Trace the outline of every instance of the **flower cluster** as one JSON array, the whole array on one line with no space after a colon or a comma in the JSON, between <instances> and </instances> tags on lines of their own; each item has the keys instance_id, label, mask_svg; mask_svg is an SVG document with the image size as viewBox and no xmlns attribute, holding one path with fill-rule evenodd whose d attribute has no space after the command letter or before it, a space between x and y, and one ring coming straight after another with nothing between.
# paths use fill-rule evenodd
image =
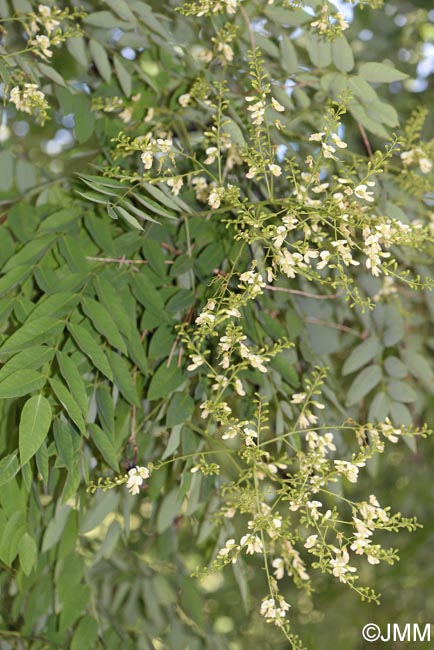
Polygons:
<instances>
[{"instance_id":1,"label":"flower cluster","mask_svg":"<svg viewBox=\"0 0 434 650\"><path fill-rule=\"evenodd\" d=\"M47 118L49 104L43 92L39 90L37 84L25 83L21 88L18 86L13 87L10 92L10 100L15 106L19 110L27 113L36 115L38 121L43 124Z\"/></svg>"}]
</instances>

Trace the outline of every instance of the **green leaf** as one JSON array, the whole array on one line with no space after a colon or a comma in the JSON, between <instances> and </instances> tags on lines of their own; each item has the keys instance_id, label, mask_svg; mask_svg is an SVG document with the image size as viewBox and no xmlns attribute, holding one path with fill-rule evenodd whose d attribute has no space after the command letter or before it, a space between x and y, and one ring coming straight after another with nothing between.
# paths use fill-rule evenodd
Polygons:
<instances>
[{"instance_id":1,"label":"green leaf","mask_svg":"<svg viewBox=\"0 0 434 650\"><path fill-rule=\"evenodd\" d=\"M393 400L397 402L405 403L409 403L413 402L417 400L417 394L411 386L406 382L401 381L397 379L391 379L388 384L388 391Z\"/></svg>"},{"instance_id":2,"label":"green leaf","mask_svg":"<svg viewBox=\"0 0 434 650\"><path fill-rule=\"evenodd\" d=\"M388 374L393 377L400 378L400 379L406 377L408 373L407 368L401 360L394 356L390 356L385 359L384 364L385 369Z\"/></svg>"},{"instance_id":3,"label":"green leaf","mask_svg":"<svg viewBox=\"0 0 434 650\"><path fill-rule=\"evenodd\" d=\"M359 73L366 81L374 83L390 83L408 78L407 74L401 72L394 67L381 63L367 62L360 65L359 69Z\"/></svg>"},{"instance_id":4,"label":"green leaf","mask_svg":"<svg viewBox=\"0 0 434 650\"><path fill-rule=\"evenodd\" d=\"M65 81L56 69L52 66L47 65L39 61L38 65L39 69L43 75L55 83L61 86L66 87Z\"/></svg>"},{"instance_id":5,"label":"green leaf","mask_svg":"<svg viewBox=\"0 0 434 650\"><path fill-rule=\"evenodd\" d=\"M370 422L383 422L389 413L390 403L389 399L386 393L382 391L377 393L371 403L369 410L368 418Z\"/></svg>"},{"instance_id":6,"label":"green leaf","mask_svg":"<svg viewBox=\"0 0 434 650\"><path fill-rule=\"evenodd\" d=\"M175 488L165 496L158 511L156 526L157 524L157 532L160 534L168 529L180 511L182 503L178 499L178 488Z\"/></svg>"},{"instance_id":7,"label":"green leaf","mask_svg":"<svg viewBox=\"0 0 434 650\"><path fill-rule=\"evenodd\" d=\"M49 521L43 538L41 551L43 553L49 550L58 543L61 537L69 516L72 510L68 504L57 507L54 517Z\"/></svg>"},{"instance_id":8,"label":"green leaf","mask_svg":"<svg viewBox=\"0 0 434 650\"><path fill-rule=\"evenodd\" d=\"M56 378L50 378L49 382L54 393L60 403L64 408L72 420L77 426L80 432L84 434L85 432L85 425L79 406L71 394L62 382Z\"/></svg>"},{"instance_id":9,"label":"green leaf","mask_svg":"<svg viewBox=\"0 0 434 650\"><path fill-rule=\"evenodd\" d=\"M99 73L103 79L108 83L111 79L111 67L109 59L106 50L98 41L94 39L90 39L89 46L90 52L96 67Z\"/></svg>"},{"instance_id":10,"label":"green leaf","mask_svg":"<svg viewBox=\"0 0 434 650\"><path fill-rule=\"evenodd\" d=\"M0 297L9 291L13 289L16 285L25 280L26 277L32 273L32 269L27 263L12 269L0 279Z\"/></svg>"},{"instance_id":11,"label":"green leaf","mask_svg":"<svg viewBox=\"0 0 434 650\"><path fill-rule=\"evenodd\" d=\"M332 52L331 43L320 37L311 33L306 35L307 39L307 50L310 58L313 64L318 67L321 68L327 67L332 61Z\"/></svg>"},{"instance_id":12,"label":"green leaf","mask_svg":"<svg viewBox=\"0 0 434 650\"><path fill-rule=\"evenodd\" d=\"M19 397L39 389L46 383L46 377L41 373L31 369L27 369L25 370L18 370L12 373L0 382L0 399Z\"/></svg>"},{"instance_id":13,"label":"green leaf","mask_svg":"<svg viewBox=\"0 0 434 650\"><path fill-rule=\"evenodd\" d=\"M123 354L127 355L127 349L124 341L121 336L115 323L107 309L99 302L89 297L84 297L81 302L84 311L91 320L96 330L100 332L115 349L119 349Z\"/></svg>"},{"instance_id":14,"label":"green leaf","mask_svg":"<svg viewBox=\"0 0 434 650\"><path fill-rule=\"evenodd\" d=\"M168 427L172 427L183 422L191 417L194 409L194 401L186 392L176 392L173 396L170 402L166 418L166 424Z\"/></svg>"},{"instance_id":15,"label":"green leaf","mask_svg":"<svg viewBox=\"0 0 434 650\"><path fill-rule=\"evenodd\" d=\"M36 559L37 555L37 549L36 542L30 534L26 532L21 538L18 545L18 552L20 564L23 571L26 576L30 574L35 564Z\"/></svg>"},{"instance_id":16,"label":"green leaf","mask_svg":"<svg viewBox=\"0 0 434 650\"><path fill-rule=\"evenodd\" d=\"M379 137L388 139L389 135L388 131L377 121L369 117L366 112L365 108L358 102L351 100L348 104L349 111L353 116L355 120L359 122L368 130L375 135L379 136Z\"/></svg>"},{"instance_id":17,"label":"green leaf","mask_svg":"<svg viewBox=\"0 0 434 650\"><path fill-rule=\"evenodd\" d=\"M246 142L244 137L243 132L236 122L232 119L224 115L223 120L222 131L230 136L231 140L237 145L241 148L246 146Z\"/></svg>"},{"instance_id":18,"label":"green leaf","mask_svg":"<svg viewBox=\"0 0 434 650\"><path fill-rule=\"evenodd\" d=\"M137 219L133 215L120 205L112 206L108 204L107 209L111 208L115 214L119 216L135 229L140 231L144 231L143 227ZM155 220L141 211L134 209L134 206L130 206L134 212L139 213L140 217L146 221L157 223Z\"/></svg>"},{"instance_id":19,"label":"green leaf","mask_svg":"<svg viewBox=\"0 0 434 650\"><path fill-rule=\"evenodd\" d=\"M60 350L57 354L57 359L62 376L65 379L72 394L79 407L84 418L86 418L88 413L88 399L84 382L81 374L72 358L66 353Z\"/></svg>"},{"instance_id":20,"label":"green leaf","mask_svg":"<svg viewBox=\"0 0 434 650\"><path fill-rule=\"evenodd\" d=\"M176 313L179 311L184 312L195 303L196 298L192 290L186 289L179 289L169 300L166 305L167 311L171 313Z\"/></svg>"},{"instance_id":21,"label":"green leaf","mask_svg":"<svg viewBox=\"0 0 434 650\"><path fill-rule=\"evenodd\" d=\"M114 471L119 472L119 465L117 455L112 441L107 434L107 433L95 424L89 424L89 432L92 440L106 462Z\"/></svg>"},{"instance_id":22,"label":"green leaf","mask_svg":"<svg viewBox=\"0 0 434 650\"><path fill-rule=\"evenodd\" d=\"M272 23L279 23L286 26L298 27L313 19L305 11L296 11L276 6L267 6L264 11L265 15L270 19Z\"/></svg>"},{"instance_id":23,"label":"green leaf","mask_svg":"<svg viewBox=\"0 0 434 650\"><path fill-rule=\"evenodd\" d=\"M409 410L405 405L399 402L392 402L390 409L390 415L393 423L396 427L405 426L411 426L413 423L413 419Z\"/></svg>"},{"instance_id":24,"label":"green leaf","mask_svg":"<svg viewBox=\"0 0 434 650\"><path fill-rule=\"evenodd\" d=\"M119 490L111 490L99 495L98 494L98 499L94 497L92 501L92 507L87 511L83 520L80 526L80 533L84 534L93 530L102 523L108 514L116 512L120 496Z\"/></svg>"},{"instance_id":25,"label":"green leaf","mask_svg":"<svg viewBox=\"0 0 434 650\"><path fill-rule=\"evenodd\" d=\"M0 353L21 351L22 349L31 347L37 343L45 342L54 337L59 335L64 326L63 322L48 316L44 316L33 318L31 314L24 324L4 342L0 349Z\"/></svg>"},{"instance_id":26,"label":"green leaf","mask_svg":"<svg viewBox=\"0 0 434 650\"><path fill-rule=\"evenodd\" d=\"M18 543L24 533L26 528L25 523L25 512L20 510L13 513L9 519L4 529L0 545L0 558L9 566L11 565L18 553Z\"/></svg>"},{"instance_id":27,"label":"green leaf","mask_svg":"<svg viewBox=\"0 0 434 650\"><path fill-rule=\"evenodd\" d=\"M171 322L171 317L167 314L164 303L160 294L147 276L144 271L133 275L131 288L136 296L143 306L164 322Z\"/></svg>"},{"instance_id":28,"label":"green leaf","mask_svg":"<svg viewBox=\"0 0 434 650\"><path fill-rule=\"evenodd\" d=\"M44 254L53 243L55 240L55 235L51 234L48 234L29 242L22 247L20 251L16 253L7 261L2 270L5 273L18 266L25 264L31 264L37 262Z\"/></svg>"},{"instance_id":29,"label":"green leaf","mask_svg":"<svg viewBox=\"0 0 434 650\"><path fill-rule=\"evenodd\" d=\"M74 128L77 139L80 143L84 143L90 138L93 133L95 121L95 114L92 112L89 101L84 97L78 96L74 105ZM69 44L71 39L67 40Z\"/></svg>"},{"instance_id":30,"label":"green leaf","mask_svg":"<svg viewBox=\"0 0 434 650\"><path fill-rule=\"evenodd\" d=\"M185 378L180 368L174 365L167 367L165 360L156 371L151 380L148 391L147 398L150 401L166 397L182 384Z\"/></svg>"},{"instance_id":31,"label":"green leaf","mask_svg":"<svg viewBox=\"0 0 434 650\"><path fill-rule=\"evenodd\" d=\"M351 406L357 403L365 397L382 379L382 373L379 365L371 365L360 372L355 379L348 390L347 399L347 406Z\"/></svg>"},{"instance_id":32,"label":"green leaf","mask_svg":"<svg viewBox=\"0 0 434 650\"><path fill-rule=\"evenodd\" d=\"M41 395L37 395L28 399L23 408L21 414L19 426L19 445L21 466L31 459L39 448L46 437L51 424L52 412L50 404L46 398Z\"/></svg>"},{"instance_id":33,"label":"green leaf","mask_svg":"<svg viewBox=\"0 0 434 650\"><path fill-rule=\"evenodd\" d=\"M350 72L354 67L354 58L353 51L347 40L343 35L332 42L332 54L333 62L338 70L345 72Z\"/></svg>"},{"instance_id":34,"label":"green leaf","mask_svg":"<svg viewBox=\"0 0 434 650\"><path fill-rule=\"evenodd\" d=\"M105 376L111 380L113 379L113 375L104 352L100 349L100 343L96 340L93 337L85 328L80 325L69 323L68 328L81 350L91 359L94 364Z\"/></svg>"},{"instance_id":35,"label":"green leaf","mask_svg":"<svg viewBox=\"0 0 434 650\"><path fill-rule=\"evenodd\" d=\"M89 64L84 38L81 36L76 36L74 37L69 37L66 42L66 45L69 52L78 63L83 67L87 68Z\"/></svg>"},{"instance_id":36,"label":"green leaf","mask_svg":"<svg viewBox=\"0 0 434 650\"><path fill-rule=\"evenodd\" d=\"M137 390L132 378L132 371L124 358L112 351L108 351L107 353L110 365L113 372L114 382L118 387L124 398L131 404L137 406L141 405L137 394Z\"/></svg>"},{"instance_id":37,"label":"green leaf","mask_svg":"<svg viewBox=\"0 0 434 650\"><path fill-rule=\"evenodd\" d=\"M100 29L109 29L126 28L110 11L97 11L90 14L84 18L83 22L90 25L94 26Z\"/></svg>"},{"instance_id":38,"label":"green leaf","mask_svg":"<svg viewBox=\"0 0 434 650\"><path fill-rule=\"evenodd\" d=\"M97 647L98 627L97 621L89 616L86 616L80 620L73 635L70 646L70 650L92 650Z\"/></svg>"},{"instance_id":39,"label":"green leaf","mask_svg":"<svg viewBox=\"0 0 434 650\"><path fill-rule=\"evenodd\" d=\"M44 441L37 451L35 456L37 469L45 485L47 485L49 476L49 461L47 445Z\"/></svg>"},{"instance_id":40,"label":"green leaf","mask_svg":"<svg viewBox=\"0 0 434 650\"><path fill-rule=\"evenodd\" d=\"M53 316L62 317L67 313L72 311L78 301L77 296L69 292L59 292L52 295L46 295L41 298L31 313L32 318L43 316Z\"/></svg>"},{"instance_id":41,"label":"green leaf","mask_svg":"<svg viewBox=\"0 0 434 650\"><path fill-rule=\"evenodd\" d=\"M0 487L10 481L17 473L19 469L19 464L17 455L15 452L6 456L0 460Z\"/></svg>"},{"instance_id":42,"label":"green leaf","mask_svg":"<svg viewBox=\"0 0 434 650\"><path fill-rule=\"evenodd\" d=\"M405 322L402 315L398 311L397 309L389 305L386 314L386 327L383 336L383 342L386 347L392 347L404 339L405 335Z\"/></svg>"},{"instance_id":43,"label":"green leaf","mask_svg":"<svg viewBox=\"0 0 434 650\"><path fill-rule=\"evenodd\" d=\"M163 460L171 456L178 448L181 441L181 437L182 425L177 425L173 426L172 430L161 458Z\"/></svg>"},{"instance_id":44,"label":"green leaf","mask_svg":"<svg viewBox=\"0 0 434 650\"><path fill-rule=\"evenodd\" d=\"M371 336L354 348L345 362L342 369L342 373L344 376L354 372L372 360L378 353L380 349L380 342L377 336Z\"/></svg>"},{"instance_id":45,"label":"green leaf","mask_svg":"<svg viewBox=\"0 0 434 650\"><path fill-rule=\"evenodd\" d=\"M98 417L104 429L112 436L115 429L115 412L112 393L108 386L105 384L101 384L96 391L96 399L98 410Z\"/></svg>"},{"instance_id":46,"label":"green leaf","mask_svg":"<svg viewBox=\"0 0 434 650\"><path fill-rule=\"evenodd\" d=\"M71 424L60 419L56 419L53 425L53 429L54 437L58 453L58 457L56 461L56 467L66 467L70 473L73 468L75 459L73 437L75 434L74 430Z\"/></svg>"},{"instance_id":47,"label":"green leaf","mask_svg":"<svg viewBox=\"0 0 434 650\"><path fill-rule=\"evenodd\" d=\"M409 349L406 349L401 351L402 358L411 374L425 384L432 385L434 381L434 374L432 366L428 360L430 357L426 357L421 354Z\"/></svg>"},{"instance_id":48,"label":"green leaf","mask_svg":"<svg viewBox=\"0 0 434 650\"><path fill-rule=\"evenodd\" d=\"M295 48L291 39L287 35L282 35L280 43L280 49L282 61L282 66L285 71L290 74L297 72L298 68L298 63L297 54Z\"/></svg>"},{"instance_id":49,"label":"green leaf","mask_svg":"<svg viewBox=\"0 0 434 650\"><path fill-rule=\"evenodd\" d=\"M132 78L130 74L123 64L119 56L114 55L113 61L117 77L122 90L127 97L130 97L132 90Z\"/></svg>"}]
</instances>

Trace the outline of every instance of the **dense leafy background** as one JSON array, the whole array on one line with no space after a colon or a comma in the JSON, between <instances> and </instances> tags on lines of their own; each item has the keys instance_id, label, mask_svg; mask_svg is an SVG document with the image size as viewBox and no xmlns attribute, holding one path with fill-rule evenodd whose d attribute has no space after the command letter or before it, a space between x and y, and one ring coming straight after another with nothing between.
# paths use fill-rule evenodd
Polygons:
<instances>
[{"instance_id":1,"label":"dense leafy background","mask_svg":"<svg viewBox=\"0 0 434 650\"><path fill-rule=\"evenodd\" d=\"M190 54L192 47L209 43L220 21L197 30L197 19L180 16L172 3L111 1L85 4L84 34L55 49L52 63L16 56L11 62L39 83L51 100L52 118L42 128L10 106L3 109L11 132L1 148L0 313L0 472L1 648L115 648L226 649L287 647L277 632L256 614L262 579L254 564L200 580L190 578L191 570L209 560L219 535L208 515L213 510L220 479L185 472L181 462L153 474L145 495L135 499L123 489L87 494L85 485L101 476L124 471L137 462L191 453L203 447L197 409L202 387L187 379L175 324L191 320L203 304L216 269L228 270L239 249L219 216L207 219L208 212L189 189L179 198L148 184L126 185L100 177L100 167L112 163L111 141L121 130L136 136L150 107L159 111L163 122L187 149L204 127L203 112L181 110L177 99L199 78L219 78L219 65L200 64ZM345 5L352 25L339 45L322 44L298 30L297 14L271 4L244 2L271 75L283 86L278 97L289 109L286 126L296 148L317 125L326 101L350 83L355 98L344 128L352 150L366 156L365 143L355 121L363 123L373 147L381 145L418 104L432 105L434 14L424 2L393 2L375 11ZM339 299L321 301L286 293L266 294L260 311L251 310L250 336L257 342L287 334L297 345L269 378L252 379L267 396L277 384L296 391L301 370L322 362L333 369L325 387L338 415L379 419L388 413L398 422L433 422L434 371L432 362L434 301L429 293L410 294L404 287L398 300L363 314ZM381 607L363 605L340 585L320 576L313 604L289 586L289 599L294 605L296 627L310 648L361 648L360 629L367 622L428 622L433 608L431 551L434 535L432 502L429 497L434 456L430 440L415 448L400 446L371 468L366 490L375 482L375 493L399 511L418 515L425 529L397 538L402 562L393 567L366 569L366 580L384 594ZM241 15L236 16L241 31L234 48L238 71L231 82L235 106L246 80L245 54L251 41ZM375 85L367 97L366 81L376 81L362 65L386 60L410 76ZM401 205L399 196L391 194L389 208L406 212L409 221L419 214L420 197ZM126 123L114 112L100 110L107 98L116 96L132 111ZM1 17L34 10L27 0L0 1ZM272 406L275 430L284 427L285 409L278 397ZM11 29L7 49L18 51L23 35ZM244 128L242 112L233 111L232 137ZM361 284L371 295L378 284L362 276ZM3 83L15 68L0 62ZM283 91L288 77L298 85L290 96ZM419 272L430 273L426 258L420 257ZM378 380L372 377L372 359L379 370ZM431 119L423 136L433 137ZM108 216L106 203L116 206Z\"/></svg>"}]
</instances>

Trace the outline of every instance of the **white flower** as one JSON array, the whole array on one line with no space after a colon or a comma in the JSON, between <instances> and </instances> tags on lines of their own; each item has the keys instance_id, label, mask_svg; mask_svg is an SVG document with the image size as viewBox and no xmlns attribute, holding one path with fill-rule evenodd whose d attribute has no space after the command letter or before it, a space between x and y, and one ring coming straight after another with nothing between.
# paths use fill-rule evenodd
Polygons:
<instances>
[{"instance_id":1,"label":"white flower","mask_svg":"<svg viewBox=\"0 0 434 650\"><path fill-rule=\"evenodd\" d=\"M274 574L277 580L279 580L283 578L284 574L284 562L282 558L277 558L272 561L272 567L275 569Z\"/></svg>"},{"instance_id":2,"label":"white flower","mask_svg":"<svg viewBox=\"0 0 434 650\"><path fill-rule=\"evenodd\" d=\"M273 175L278 177L279 176L282 174L282 171L280 166L276 164L270 164L268 165L269 169Z\"/></svg>"},{"instance_id":3,"label":"white flower","mask_svg":"<svg viewBox=\"0 0 434 650\"><path fill-rule=\"evenodd\" d=\"M240 540L240 546L242 547L246 546L246 553L249 554L260 553L263 549L262 541L260 539L257 535L249 534L245 534Z\"/></svg>"},{"instance_id":4,"label":"white flower","mask_svg":"<svg viewBox=\"0 0 434 650\"><path fill-rule=\"evenodd\" d=\"M323 152L324 158L327 158L336 160L336 158L333 154L335 153L336 149L331 145L325 144L327 143L322 143Z\"/></svg>"},{"instance_id":5,"label":"white flower","mask_svg":"<svg viewBox=\"0 0 434 650\"><path fill-rule=\"evenodd\" d=\"M325 132L320 132L312 134L309 137L309 141L316 141L320 142L325 134Z\"/></svg>"},{"instance_id":6,"label":"white flower","mask_svg":"<svg viewBox=\"0 0 434 650\"><path fill-rule=\"evenodd\" d=\"M218 155L218 151L217 147L213 146L214 147L208 147L206 150L207 158L205 159L204 164L208 165L213 163Z\"/></svg>"},{"instance_id":7,"label":"white flower","mask_svg":"<svg viewBox=\"0 0 434 650\"><path fill-rule=\"evenodd\" d=\"M40 4L38 8L39 13L43 20L42 21L45 28L48 33L51 33L56 27L60 25L60 21L53 18L51 13L51 9L49 6Z\"/></svg>"},{"instance_id":8,"label":"white flower","mask_svg":"<svg viewBox=\"0 0 434 650\"><path fill-rule=\"evenodd\" d=\"M327 266L330 259L331 255L329 251L326 250L321 252L319 256L321 260L322 261L317 264L317 269L320 270L326 267Z\"/></svg>"},{"instance_id":9,"label":"white flower","mask_svg":"<svg viewBox=\"0 0 434 650\"><path fill-rule=\"evenodd\" d=\"M425 157L421 157L420 159L419 157L419 166L421 171L425 174L429 173L432 169L433 165L432 161Z\"/></svg>"},{"instance_id":10,"label":"white flower","mask_svg":"<svg viewBox=\"0 0 434 650\"><path fill-rule=\"evenodd\" d=\"M234 539L229 539L223 548L218 551L217 557L223 559L230 554L233 549L238 550L238 547L239 548ZM236 561L236 555L232 560L233 563L237 562Z\"/></svg>"},{"instance_id":11,"label":"white flower","mask_svg":"<svg viewBox=\"0 0 434 650\"><path fill-rule=\"evenodd\" d=\"M156 140L156 144L162 153L166 153L170 152L171 149L173 144L173 140L170 138L167 139L159 138Z\"/></svg>"},{"instance_id":12,"label":"white flower","mask_svg":"<svg viewBox=\"0 0 434 650\"><path fill-rule=\"evenodd\" d=\"M250 179L254 178L257 174L258 172L258 168L255 166L251 166L249 169L249 170L246 175L246 178Z\"/></svg>"},{"instance_id":13,"label":"white flower","mask_svg":"<svg viewBox=\"0 0 434 650\"><path fill-rule=\"evenodd\" d=\"M333 133L332 135L331 133L331 138L333 142L337 147L342 148L346 148L348 144L343 141L341 139L338 135Z\"/></svg>"},{"instance_id":14,"label":"white flower","mask_svg":"<svg viewBox=\"0 0 434 650\"><path fill-rule=\"evenodd\" d=\"M51 44L49 37L45 35L38 35L28 43L36 49L35 53L43 58L48 58L52 57L52 52L49 48Z\"/></svg>"},{"instance_id":15,"label":"white flower","mask_svg":"<svg viewBox=\"0 0 434 650\"><path fill-rule=\"evenodd\" d=\"M193 371L202 365L203 365L204 361L203 357L200 355L192 355L191 357L192 363L187 366L187 370L189 371Z\"/></svg>"},{"instance_id":16,"label":"white flower","mask_svg":"<svg viewBox=\"0 0 434 650\"><path fill-rule=\"evenodd\" d=\"M283 106L273 97L271 98L271 102L273 109L279 112L283 112L285 110Z\"/></svg>"},{"instance_id":17,"label":"white flower","mask_svg":"<svg viewBox=\"0 0 434 650\"><path fill-rule=\"evenodd\" d=\"M359 184L354 190L355 195L359 198L363 199L369 202L374 202L375 199L372 191L367 191L367 185L365 184Z\"/></svg>"},{"instance_id":18,"label":"white flower","mask_svg":"<svg viewBox=\"0 0 434 650\"><path fill-rule=\"evenodd\" d=\"M262 99L255 101L256 99L255 97L247 96L246 101L250 102L254 101L255 103L247 107L247 110L251 112L251 117L254 125L260 125L264 122L265 109L265 105Z\"/></svg>"},{"instance_id":19,"label":"white flower","mask_svg":"<svg viewBox=\"0 0 434 650\"><path fill-rule=\"evenodd\" d=\"M217 189L215 189L210 192L208 199L208 203L212 209L217 209L220 207L221 203L221 192Z\"/></svg>"},{"instance_id":20,"label":"white flower","mask_svg":"<svg viewBox=\"0 0 434 650\"><path fill-rule=\"evenodd\" d=\"M141 159L143 163L145 169L147 170L151 168L153 163L153 155L152 151L146 151L141 154Z\"/></svg>"},{"instance_id":21,"label":"white flower","mask_svg":"<svg viewBox=\"0 0 434 650\"><path fill-rule=\"evenodd\" d=\"M215 319L215 315L205 310L195 319L195 323L199 325L205 324L207 325L211 325L214 323Z\"/></svg>"},{"instance_id":22,"label":"white flower","mask_svg":"<svg viewBox=\"0 0 434 650\"><path fill-rule=\"evenodd\" d=\"M145 117L144 118L144 122L146 123L151 122L154 117L155 111L156 110L152 107L148 109L148 110ZM140 99L140 93L138 96L139 96Z\"/></svg>"},{"instance_id":23,"label":"white flower","mask_svg":"<svg viewBox=\"0 0 434 650\"><path fill-rule=\"evenodd\" d=\"M348 565L349 561L349 555L346 549L335 549L336 554L336 558L331 560L330 564L333 568L332 572L335 577L339 577L341 582L346 582L345 574L348 572L355 572L357 569Z\"/></svg>"},{"instance_id":24,"label":"white flower","mask_svg":"<svg viewBox=\"0 0 434 650\"><path fill-rule=\"evenodd\" d=\"M191 100L191 95L188 93L183 93L178 99L178 103L179 103L181 107L185 108L186 107L190 104Z\"/></svg>"},{"instance_id":25,"label":"white flower","mask_svg":"<svg viewBox=\"0 0 434 650\"><path fill-rule=\"evenodd\" d=\"M400 157L404 165L408 166L408 165L412 164L412 163L414 159L414 151L412 150L408 150L410 151L405 151L400 154Z\"/></svg>"},{"instance_id":26,"label":"white flower","mask_svg":"<svg viewBox=\"0 0 434 650\"><path fill-rule=\"evenodd\" d=\"M143 483L143 481L149 477L150 473L149 469L145 467L137 466L137 467L130 469L128 473L128 479L126 485L131 494L135 495L139 493L140 487Z\"/></svg>"},{"instance_id":27,"label":"white flower","mask_svg":"<svg viewBox=\"0 0 434 650\"><path fill-rule=\"evenodd\" d=\"M356 465L347 461L335 460L334 463L338 472L346 477L351 483L356 483L358 479L359 467L363 467L365 464L364 460L360 462Z\"/></svg>"},{"instance_id":28,"label":"white flower","mask_svg":"<svg viewBox=\"0 0 434 650\"><path fill-rule=\"evenodd\" d=\"M255 444L254 441L258 436L257 437L257 432L250 428L246 427L243 429L245 436L245 442L246 446L252 446Z\"/></svg>"},{"instance_id":29,"label":"white flower","mask_svg":"<svg viewBox=\"0 0 434 650\"><path fill-rule=\"evenodd\" d=\"M219 43L218 48L218 52L219 50L222 54L225 61L229 63L232 62L234 56L234 52L232 48L229 44L225 43Z\"/></svg>"},{"instance_id":30,"label":"white flower","mask_svg":"<svg viewBox=\"0 0 434 650\"><path fill-rule=\"evenodd\" d=\"M167 181L167 185L171 187L172 187L172 193L176 196L178 195L183 184L183 180L181 176L174 176L176 177L169 178Z\"/></svg>"},{"instance_id":31,"label":"white flower","mask_svg":"<svg viewBox=\"0 0 434 650\"><path fill-rule=\"evenodd\" d=\"M317 545L318 534L314 534L307 537L304 547L307 549L310 549Z\"/></svg>"},{"instance_id":32,"label":"white flower","mask_svg":"<svg viewBox=\"0 0 434 650\"><path fill-rule=\"evenodd\" d=\"M257 369L261 372L263 373L267 373L267 369L265 365L264 366L264 362L268 361L268 359L255 354L250 353L248 357L249 362L252 367Z\"/></svg>"},{"instance_id":33,"label":"white flower","mask_svg":"<svg viewBox=\"0 0 434 650\"><path fill-rule=\"evenodd\" d=\"M236 437L238 433L238 431L236 427L235 427L232 426L228 428L222 436L223 441L224 440L228 439L232 439Z\"/></svg>"},{"instance_id":34,"label":"white flower","mask_svg":"<svg viewBox=\"0 0 434 650\"><path fill-rule=\"evenodd\" d=\"M281 619L285 617L288 610L289 610L290 606L283 598L282 596L278 596L278 604L274 598L268 598L263 600L261 604L260 613L268 622L273 622L277 625L281 624Z\"/></svg>"},{"instance_id":35,"label":"white flower","mask_svg":"<svg viewBox=\"0 0 434 650\"><path fill-rule=\"evenodd\" d=\"M236 13L237 4L237 0L223 0L223 2L226 6L226 10L228 14L232 15Z\"/></svg>"},{"instance_id":36,"label":"white flower","mask_svg":"<svg viewBox=\"0 0 434 650\"><path fill-rule=\"evenodd\" d=\"M316 500L312 500L314 501L308 501L306 504L310 511L310 514L314 520L315 521L319 519L321 515L322 514L318 512L318 508L322 506L322 503Z\"/></svg>"},{"instance_id":37,"label":"white flower","mask_svg":"<svg viewBox=\"0 0 434 650\"><path fill-rule=\"evenodd\" d=\"M306 393L296 393L292 395L291 403L297 404L301 403L305 401L307 396Z\"/></svg>"}]
</instances>

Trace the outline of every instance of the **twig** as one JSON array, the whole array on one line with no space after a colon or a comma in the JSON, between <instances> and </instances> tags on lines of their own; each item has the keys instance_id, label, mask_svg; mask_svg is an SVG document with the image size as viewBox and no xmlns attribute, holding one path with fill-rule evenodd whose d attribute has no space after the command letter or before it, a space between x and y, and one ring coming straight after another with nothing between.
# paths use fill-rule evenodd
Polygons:
<instances>
[{"instance_id":1,"label":"twig","mask_svg":"<svg viewBox=\"0 0 434 650\"><path fill-rule=\"evenodd\" d=\"M117 258L100 257L90 256L86 256L86 260L95 261L107 263L117 263L120 267L123 265L132 265L149 264L148 260L142 260L126 259L125 257ZM173 260L164 260L164 264L173 264Z\"/></svg>"},{"instance_id":2,"label":"twig","mask_svg":"<svg viewBox=\"0 0 434 650\"><path fill-rule=\"evenodd\" d=\"M336 299L339 294L320 295L302 291L301 290L291 289L280 287L275 287L270 285L266 285L266 288L272 291L279 291L292 294L300 295L304 297L320 300Z\"/></svg>"},{"instance_id":3,"label":"twig","mask_svg":"<svg viewBox=\"0 0 434 650\"><path fill-rule=\"evenodd\" d=\"M136 437L136 426L137 408L134 404L132 407L131 424L131 431L128 442L132 446L134 454L133 459L136 465L138 461L138 445ZM136 387L137 373L138 368L136 364L133 369L133 383ZM146 331L143 331L141 335L141 341L142 343L146 335Z\"/></svg>"},{"instance_id":4,"label":"twig","mask_svg":"<svg viewBox=\"0 0 434 650\"><path fill-rule=\"evenodd\" d=\"M238 5L239 10L243 17L248 29L252 51L254 52L256 48L256 44L254 34L249 17L246 11L240 2Z\"/></svg>"},{"instance_id":5,"label":"twig","mask_svg":"<svg viewBox=\"0 0 434 650\"><path fill-rule=\"evenodd\" d=\"M359 332L347 326L322 320L317 318L308 316L305 320L310 323L314 324L323 325L330 328L337 329L344 332L350 333L359 338L363 340L365 339L365 336Z\"/></svg>"},{"instance_id":6,"label":"twig","mask_svg":"<svg viewBox=\"0 0 434 650\"><path fill-rule=\"evenodd\" d=\"M358 123L358 127L360 132L366 149L368 153L370 158L374 157L373 156L373 152L366 132L363 126L359 121Z\"/></svg>"}]
</instances>

